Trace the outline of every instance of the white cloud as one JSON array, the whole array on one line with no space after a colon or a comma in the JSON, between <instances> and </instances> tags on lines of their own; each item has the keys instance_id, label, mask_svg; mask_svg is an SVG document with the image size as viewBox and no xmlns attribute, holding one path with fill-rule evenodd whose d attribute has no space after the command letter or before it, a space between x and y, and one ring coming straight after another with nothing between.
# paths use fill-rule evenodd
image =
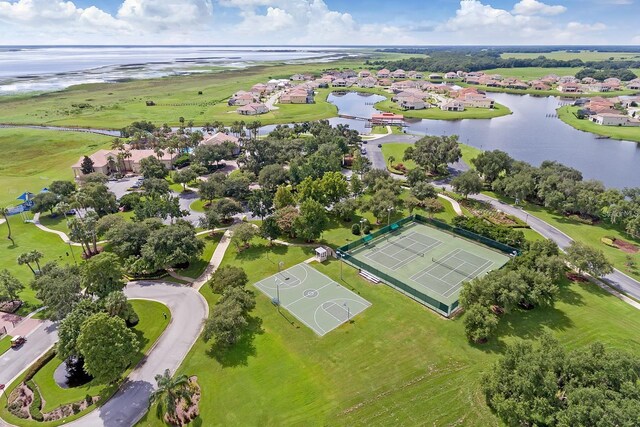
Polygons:
<instances>
[{"instance_id":1,"label":"white cloud","mask_svg":"<svg viewBox=\"0 0 640 427\"><path fill-rule=\"evenodd\" d=\"M577 32L604 31L607 27L605 24L601 23L588 24L577 22L569 22L566 27L568 31Z\"/></svg>"},{"instance_id":2,"label":"white cloud","mask_svg":"<svg viewBox=\"0 0 640 427\"><path fill-rule=\"evenodd\" d=\"M560 5L549 5L544 3L537 0L522 0L513 6L513 13L519 15L546 15L550 16L564 13L568 9L564 6Z\"/></svg>"},{"instance_id":3,"label":"white cloud","mask_svg":"<svg viewBox=\"0 0 640 427\"><path fill-rule=\"evenodd\" d=\"M150 25L155 29L164 30L169 29L178 30L179 27L198 25L204 25L213 14L213 8L211 0L165 0L161 1L153 0L124 0L117 13L118 18L141 26Z\"/></svg>"}]
</instances>

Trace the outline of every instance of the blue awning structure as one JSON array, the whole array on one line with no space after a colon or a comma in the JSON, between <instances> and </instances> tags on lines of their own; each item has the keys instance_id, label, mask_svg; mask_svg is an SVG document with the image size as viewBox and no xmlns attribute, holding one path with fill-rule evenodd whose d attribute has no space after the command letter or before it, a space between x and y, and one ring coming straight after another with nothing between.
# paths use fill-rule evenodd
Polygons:
<instances>
[{"instance_id":1,"label":"blue awning structure","mask_svg":"<svg viewBox=\"0 0 640 427\"><path fill-rule=\"evenodd\" d=\"M35 196L33 193L29 192L25 192L16 199L24 201L29 201Z\"/></svg>"}]
</instances>

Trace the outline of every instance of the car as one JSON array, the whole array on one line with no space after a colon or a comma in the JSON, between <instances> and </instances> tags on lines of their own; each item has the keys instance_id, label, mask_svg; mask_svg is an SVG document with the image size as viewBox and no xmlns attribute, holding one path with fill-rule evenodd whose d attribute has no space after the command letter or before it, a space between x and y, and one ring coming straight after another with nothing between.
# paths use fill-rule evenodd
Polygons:
<instances>
[{"instance_id":1,"label":"car","mask_svg":"<svg viewBox=\"0 0 640 427\"><path fill-rule=\"evenodd\" d=\"M363 144L367 144L367 140L363 140L362 143Z\"/></svg>"},{"instance_id":2,"label":"car","mask_svg":"<svg viewBox=\"0 0 640 427\"><path fill-rule=\"evenodd\" d=\"M22 337L24 336L17 335L11 339L11 348L17 348L24 344L26 342L26 338Z\"/></svg>"},{"instance_id":3,"label":"car","mask_svg":"<svg viewBox=\"0 0 640 427\"><path fill-rule=\"evenodd\" d=\"M361 149L361 154L364 155L368 154L367 153L366 149L364 148Z\"/></svg>"},{"instance_id":4,"label":"car","mask_svg":"<svg viewBox=\"0 0 640 427\"><path fill-rule=\"evenodd\" d=\"M378 144L378 148L382 148L382 144Z\"/></svg>"}]
</instances>

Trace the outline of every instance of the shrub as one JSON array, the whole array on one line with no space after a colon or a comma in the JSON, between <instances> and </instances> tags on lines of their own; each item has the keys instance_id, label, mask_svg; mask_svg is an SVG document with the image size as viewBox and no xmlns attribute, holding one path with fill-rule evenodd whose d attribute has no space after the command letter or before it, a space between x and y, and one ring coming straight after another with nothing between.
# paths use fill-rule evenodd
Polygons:
<instances>
[{"instance_id":1,"label":"shrub","mask_svg":"<svg viewBox=\"0 0 640 427\"><path fill-rule=\"evenodd\" d=\"M359 224L353 224L351 228L351 230L352 234L356 235L360 235L360 228Z\"/></svg>"},{"instance_id":2,"label":"shrub","mask_svg":"<svg viewBox=\"0 0 640 427\"><path fill-rule=\"evenodd\" d=\"M363 233L367 235L370 234L371 230L371 228L369 224L365 224L363 227Z\"/></svg>"},{"instance_id":3,"label":"shrub","mask_svg":"<svg viewBox=\"0 0 640 427\"><path fill-rule=\"evenodd\" d=\"M507 245L513 246L518 248L522 248L526 246L526 240L522 231L500 225L496 225L477 217L471 217L459 216L453 219L453 224L458 227Z\"/></svg>"},{"instance_id":4,"label":"shrub","mask_svg":"<svg viewBox=\"0 0 640 427\"><path fill-rule=\"evenodd\" d=\"M174 167L176 168L180 168L185 167L189 165L191 161L189 154L185 153L183 153L174 160Z\"/></svg>"},{"instance_id":5,"label":"shrub","mask_svg":"<svg viewBox=\"0 0 640 427\"><path fill-rule=\"evenodd\" d=\"M43 421L44 419L43 415L41 411L42 407L42 399L38 388L33 381L29 381L25 384L33 391L33 400L29 408L29 412L32 418L37 421Z\"/></svg>"},{"instance_id":6,"label":"shrub","mask_svg":"<svg viewBox=\"0 0 640 427\"><path fill-rule=\"evenodd\" d=\"M73 403L72 406L72 410L73 414L76 414L80 412L80 403Z\"/></svg>"},{"instance_id":7,"label":"shrub","mask_svg":"<svg viewBox=\"0 0 640 427\"><path fill-rule=\"evenodd\" d=\"M24 381L26 382L30 381L36 373L50 361L55 357L56 353L55 348L52 348L47 352L26 370Z\"/></svg>"},{"instance_id":8,"label":"shrub","mask_svg":"<svg viewBox=\"0 0 640 427\"><path fill-rule=\"evenodd\" d=\"M617 248L616 243L615 245L614 239L605 236L601 238L601 243L611 247Z\"/></svg>"}]
</instances>

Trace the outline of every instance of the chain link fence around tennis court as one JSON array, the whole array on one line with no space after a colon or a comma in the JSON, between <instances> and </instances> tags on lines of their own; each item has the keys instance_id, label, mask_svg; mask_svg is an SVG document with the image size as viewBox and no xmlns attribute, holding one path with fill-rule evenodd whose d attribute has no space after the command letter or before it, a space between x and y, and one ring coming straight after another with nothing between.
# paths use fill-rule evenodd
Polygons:
<instances>
[{"instance_id":1,"label":"chain link fence around tennis court","mask_svg":"<svg viewBox=\"0 0 640 427\"><path fill-rule=\"evenodd\" d=\"M458 308L458 300L449 305L439 301L407 285L400 280L385 273L366 263L352 257L349 252L370 242L380 236L399 230L408 224L415 222L431 226L482 244L512 256L521 254L519 250L510 246L461 228L452 226L441 221L416 214L384 227L360 239L338 248L336 252L339 257L353 266L364 270L374 275L386 283L421 303L441 314L448 317Z\"/></svg>"}]
</instances>

